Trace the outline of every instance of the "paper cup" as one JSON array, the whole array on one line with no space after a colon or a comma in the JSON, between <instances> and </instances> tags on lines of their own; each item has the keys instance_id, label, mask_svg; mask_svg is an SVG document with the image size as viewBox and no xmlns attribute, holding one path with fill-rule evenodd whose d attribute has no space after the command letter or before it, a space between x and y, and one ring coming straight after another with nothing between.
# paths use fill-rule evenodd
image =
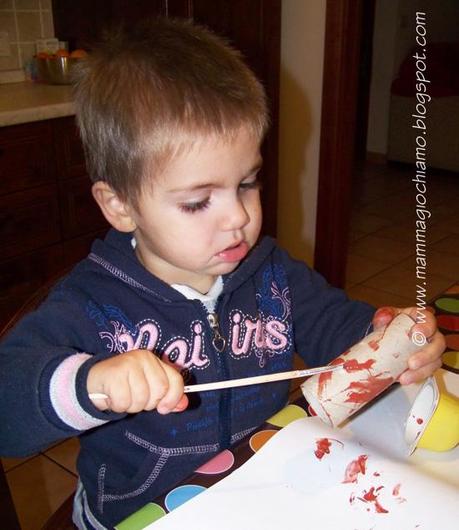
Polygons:
<instances>
[{"instance_id":1,"label":"paper cup","mask_svg":"<svg viewBox=\"0 0 459 530\"><path fill-rule=\"evenodd\" d=\"M435 451L449 451L459 444L459 399L443 390L438 389L435 379L429 378L419 392L413 404L407 419L405 431L405 438L410 448L410 455L417 447Z\"/></svg>"},{"instance_id":2,"label":"paper cup","mask_svg":"<svg viewBox=\"0 0 459 530\"><path fill-rule=\"evenodd\" d=\"M414 320L405 314L401 314L396 317L384 328L368 335L361 341L329 364L343 364L343 369L314 376L305 381L301 386L304 396L319 418L329 425L336 427L390 386L407 369L409 356L422 347L414 343L409 336L410 330L414 324Z\"/></svg>"}]
</instances>

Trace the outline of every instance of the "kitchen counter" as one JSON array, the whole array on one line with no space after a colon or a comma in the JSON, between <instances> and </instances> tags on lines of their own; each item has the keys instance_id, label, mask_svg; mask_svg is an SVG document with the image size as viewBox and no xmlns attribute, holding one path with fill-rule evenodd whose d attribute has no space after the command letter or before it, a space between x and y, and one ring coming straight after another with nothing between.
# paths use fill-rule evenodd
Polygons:
<instances>
[{"instance_id":1,"label":"kitchen counter","mask_svg":"<svg viewBox=\"0 0 459 530\"><path fill-rule=\"evenodd\" d=\"M0 126L5 126L37 121L73 115L74 113L74 107L72 99L71 86L67 85L49 85L24 81L26 82L2 84L0 86Z\"/></svg>"}]
</instances>

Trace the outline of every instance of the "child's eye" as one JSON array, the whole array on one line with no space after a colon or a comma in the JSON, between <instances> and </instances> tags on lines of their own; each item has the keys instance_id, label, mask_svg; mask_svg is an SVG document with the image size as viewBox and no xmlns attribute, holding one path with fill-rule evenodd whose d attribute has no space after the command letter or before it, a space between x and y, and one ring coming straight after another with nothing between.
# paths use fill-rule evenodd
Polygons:
<instances>
[{"instance_id":1,"label":"child's eye","mask_svg":"<svg viewBox=\"0 0 459 530\"><path fill-rule=\"evenodd\" d=\"M255 180L245 182L241 182L239 185L239 189L243 191L246 190L259 189L261 188L261 184L259 180L255 178Z\"/></svg>"},{"instance_id":2,"label":"child's eye","mask_svg":"<svg viewBox=\"0 0 459 530\"><path fill-rule=\"evenodd\" d=\"M205 209L210 205L210 197L209 199L208 197L203 200L197 202L193 202L180 204L180 209L184 212L189 213L193 213L204 210Z\"/></svg>"}]
</instances>

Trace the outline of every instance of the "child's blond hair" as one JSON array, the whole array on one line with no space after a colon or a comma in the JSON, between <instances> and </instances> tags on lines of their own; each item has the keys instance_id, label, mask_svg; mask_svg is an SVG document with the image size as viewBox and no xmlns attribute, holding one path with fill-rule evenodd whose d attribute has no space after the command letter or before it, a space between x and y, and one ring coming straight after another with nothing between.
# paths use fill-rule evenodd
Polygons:
<instances>
[{"instance_id":1,"label":"child's blond hair","mask_svg":"<svg viewBox=\"0 0 459 530\"><path fill-rule=\"evenodd\" d=\"M136 201L147 176L155 175L173 155L192 145L195 140L210 135L216 135L229 139L243 127L247 127L261 140L267 128L268 118L265 93L263 87L241 58L240 54L212 32L189 21L157 18L130 29L118 29L107 33L76 72L75 97L77 121L85 149L88 171L93 181L105 181L124 199Z\"/></svg>"}]
</instances>

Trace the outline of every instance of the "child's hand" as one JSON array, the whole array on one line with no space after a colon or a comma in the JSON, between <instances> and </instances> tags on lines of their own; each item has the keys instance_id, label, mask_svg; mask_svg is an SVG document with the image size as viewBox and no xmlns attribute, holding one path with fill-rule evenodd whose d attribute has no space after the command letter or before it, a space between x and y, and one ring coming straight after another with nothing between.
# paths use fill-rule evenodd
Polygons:
<instances>
[{"instance_id":1,"label":"child's hand","mask_svg":"<svg viewBox=\"0 0 459 530\"><path fill-rule=\"evenodd\" d=\"M399 381L402 384L409 384L414 382L418 382L433 374L436 369L440 368L442 363L441 356L445 348L445 340L442 334L438 331L435 316L430 312L425 309L422 313L425 317L425 322L421 323L416 323L411 329L411 336L413 341L417 344L425 344L423 348L410 356L408 363L409 369L400 376ZM376 329L385 326L396 316L401 313L406 314L416 320L419 314L419 310L415 307L409 308L384 307L377 310L373 318L373 327Z\"/></svg>"},{"instance_id":2,"label":"child's hand","mask_svg":"<svg viewBox=\"0 0 459 530\"><path fill-rule=\"evenodd\" d=\"M124 413L135 413L145 410L151 410L156 409L158 413L164 414L183 411L188 405L188 399L184 393L183 379L177 370L161 361L157 356L146 350L139 349L120 354L94 364L89 371L87 381L87 387L88 393L105 393L109 399L93 399L95 406L101 410L109 409L115 412Z\"/></svg>"}]
</instances>

